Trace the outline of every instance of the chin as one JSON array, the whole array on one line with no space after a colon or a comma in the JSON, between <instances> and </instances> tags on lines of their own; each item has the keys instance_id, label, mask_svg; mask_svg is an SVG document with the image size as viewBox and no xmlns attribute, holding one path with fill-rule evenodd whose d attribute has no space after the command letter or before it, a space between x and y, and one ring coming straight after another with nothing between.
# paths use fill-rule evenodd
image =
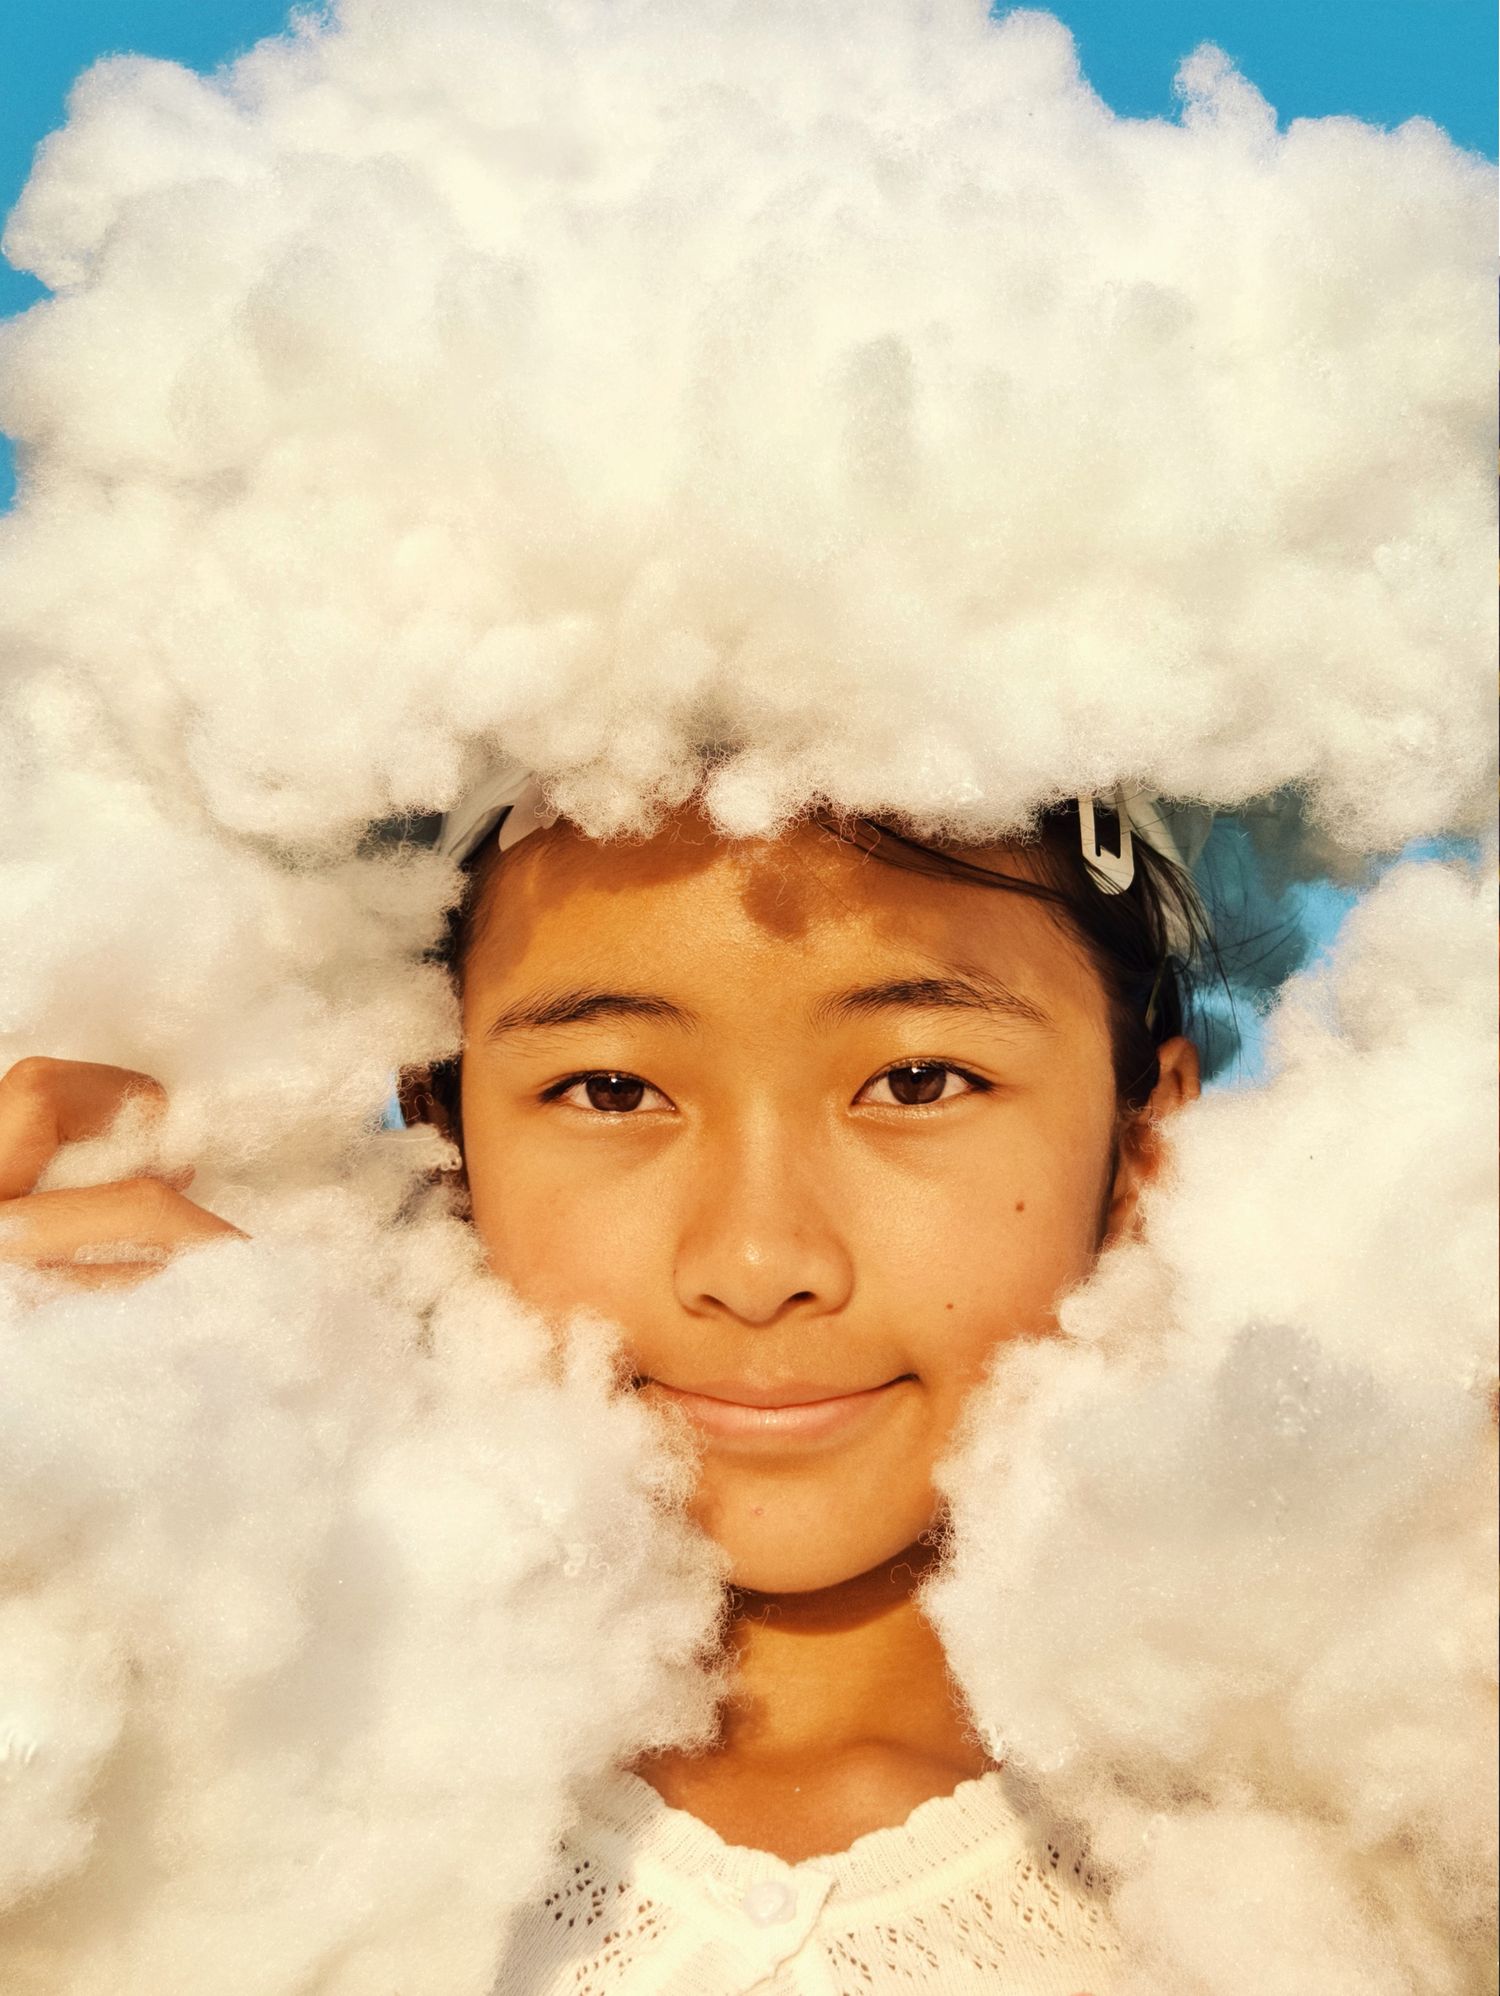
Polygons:
<instances>
[{"instance_id":1,"label":"chin","mask_svg":"<svg viewBox=\"0 0 1500 1996\"><path fill-rule=\"evenodd\" d=\"M830 1493L826 1505L810 1505L806 1490L783 1502L763 1489L748 1498L703 1491L695 1509L702 1528L722 1547L728 1558L728 1580L733 1587L765 1594L806 1593L841 1585L895 1558L918 1537L929 1521L924 1513L913 1520L891 1519L888 1529L872 1532L870 1519L840 1519L837 1493Z\"/></svg>"},{"instance_id":2,"label":"chin","mask_svg":"<svg viewBox=\"0 0 1500 1996\"><path fill-rule=\"evenodd\" d=\"M766 1594L788 1594L809 1593L835 1586L852 1578L865 1568L857 1561L850 1562L833 1559L811 1560L780 1546L745 1548L729 1547L729 1583L737 1589Z\"/></svg>"}]
</instances>

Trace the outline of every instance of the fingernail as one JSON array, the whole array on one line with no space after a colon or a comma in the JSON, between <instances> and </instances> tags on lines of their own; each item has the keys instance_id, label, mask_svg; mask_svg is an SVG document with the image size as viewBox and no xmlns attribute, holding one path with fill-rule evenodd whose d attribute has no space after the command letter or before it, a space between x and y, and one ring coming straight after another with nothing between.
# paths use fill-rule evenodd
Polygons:
<instances>
[{"instance_id":1,"label":"fingernail","mask_svg":"<svg viewBox=\"0 0 1500 1996\"><path fill-rule=\"evenodd\" d=\"M170 1258L172 1250L159 1244L134 1242L114 1242L110 1243L93 1243L77 1247L65 1260L72 1265L99 1263L111 1265L126 1264L159 1265Z\"/></svg>"}]
</instances>

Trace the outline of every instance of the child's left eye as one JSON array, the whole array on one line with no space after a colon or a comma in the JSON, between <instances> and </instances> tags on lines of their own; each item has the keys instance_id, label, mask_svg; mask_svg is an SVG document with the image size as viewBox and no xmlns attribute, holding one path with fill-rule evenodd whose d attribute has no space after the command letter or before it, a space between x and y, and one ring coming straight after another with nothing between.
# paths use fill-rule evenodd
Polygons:
<instances>
[{"instance_id":1,"label":"child's left eye","mask_svg":"<svg viewBox=\"0 0 1500 1996\"><path fill-rule=\"evenodd\" d=\"M866 1084L855 1100L882 1106L926 1106L964 1093L984 1091L989 1085L973 1075L944 1063L930 1062L912 1062L887 1069Z\"/></svg>"}]
</instances>

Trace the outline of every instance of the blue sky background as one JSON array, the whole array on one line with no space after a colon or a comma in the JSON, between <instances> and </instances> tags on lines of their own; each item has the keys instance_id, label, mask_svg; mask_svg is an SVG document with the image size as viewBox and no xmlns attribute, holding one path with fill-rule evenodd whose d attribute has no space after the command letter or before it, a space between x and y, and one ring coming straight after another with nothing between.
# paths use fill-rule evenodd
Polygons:
<instances>
[{"instance_id":1,"label":"blue sky background","mask_svg":"<svg viewBox=\"0 0 1500 1996\"><path fill-rule=\"evenodd\" d=\"M1494 0L1146 0L1058 0L1052 9L1073 29L1086 76L1116 111L1133 116L1174 115L1172 77L1178 61L1202 40L1219 43L1276 108L1283 124L1297 116L1350 114L1388 126L1420 114L1444 126L1458 143L1496 157L1497 16ZM0 212L8 213L20 193L36 145L63 120L66 93L76 75L103 54L141 52L208 71L283 25L288 10L281 0L11 0L0 6ZM1314 950L1326 947L1355 896L1319 883L1295 890L1283 905L1304 927ZM0 317L21 311L42 294L36 282L0 261ZM1248 1080L1259 1070L1255 1017L1242 1007L1239 1028L1246 1045L1229 1073ZM13 488L10 452L0 438L0 511L9 504Z\"/></svg>"}]
</instances>

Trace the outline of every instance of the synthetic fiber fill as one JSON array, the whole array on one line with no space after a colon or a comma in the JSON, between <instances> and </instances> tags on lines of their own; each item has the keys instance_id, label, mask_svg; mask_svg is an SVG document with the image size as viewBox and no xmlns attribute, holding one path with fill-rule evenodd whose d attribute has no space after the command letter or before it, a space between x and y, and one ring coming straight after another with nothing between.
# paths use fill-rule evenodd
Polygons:
<instances>
[{"instance_id":1,"label":"synthetic fiber fill","mask_svg":"<svg viewBox=\"0 0 1500 1996\"><path fill-rule=\"evenodd\" d=\"M458 887L451 867L365 835L392 815L444 810L496 755L517 756L588 834L637 833L696 787L726 835L771 835L813 803L903 815L931 834L1016 831L1053 800L1127 781L1224 810L1291 793L1310 853L1350 874L1415 839L1483 835L1493 790L1492 169L1427 121L1278 120L1218 49L1184 52L1176 120L1118 118L1087 85L1059 20L967 0L348 0L206 76L131 56L98 63L39 155L4 246L51 294L0 331L0 421L18 440L20 495L0 526L0 1066L37 1053L145 1069L168 1088L170 1113L60 1152L46 1188L192 1163L194 1198L244 1229L129 1291L66 1295L8 1269L0 1293L0 1987L29 1996L486 1996L513 1910L537 1890L581 1783L653 1744L707 1740L719 1695L722 1556L683 1516L692 1467L615 1376L612 1325L540 1323L483 1272L471 1234L426 1184L439 1140L377 1129L393 1070L455 1049L457 1006L425 951ZM1272 1076L1185 1114L1141 1241L1109 1254L1045 1343L999 1354L945 1469L953 1544L928 1601L981 1732L1089 1827L1133 1961L1125 1996L1466 1996L1493 1986L1493 1611L1492 927L1482 870L1402 866L1272 1015Z\"/></svg>"}]
</instances>

